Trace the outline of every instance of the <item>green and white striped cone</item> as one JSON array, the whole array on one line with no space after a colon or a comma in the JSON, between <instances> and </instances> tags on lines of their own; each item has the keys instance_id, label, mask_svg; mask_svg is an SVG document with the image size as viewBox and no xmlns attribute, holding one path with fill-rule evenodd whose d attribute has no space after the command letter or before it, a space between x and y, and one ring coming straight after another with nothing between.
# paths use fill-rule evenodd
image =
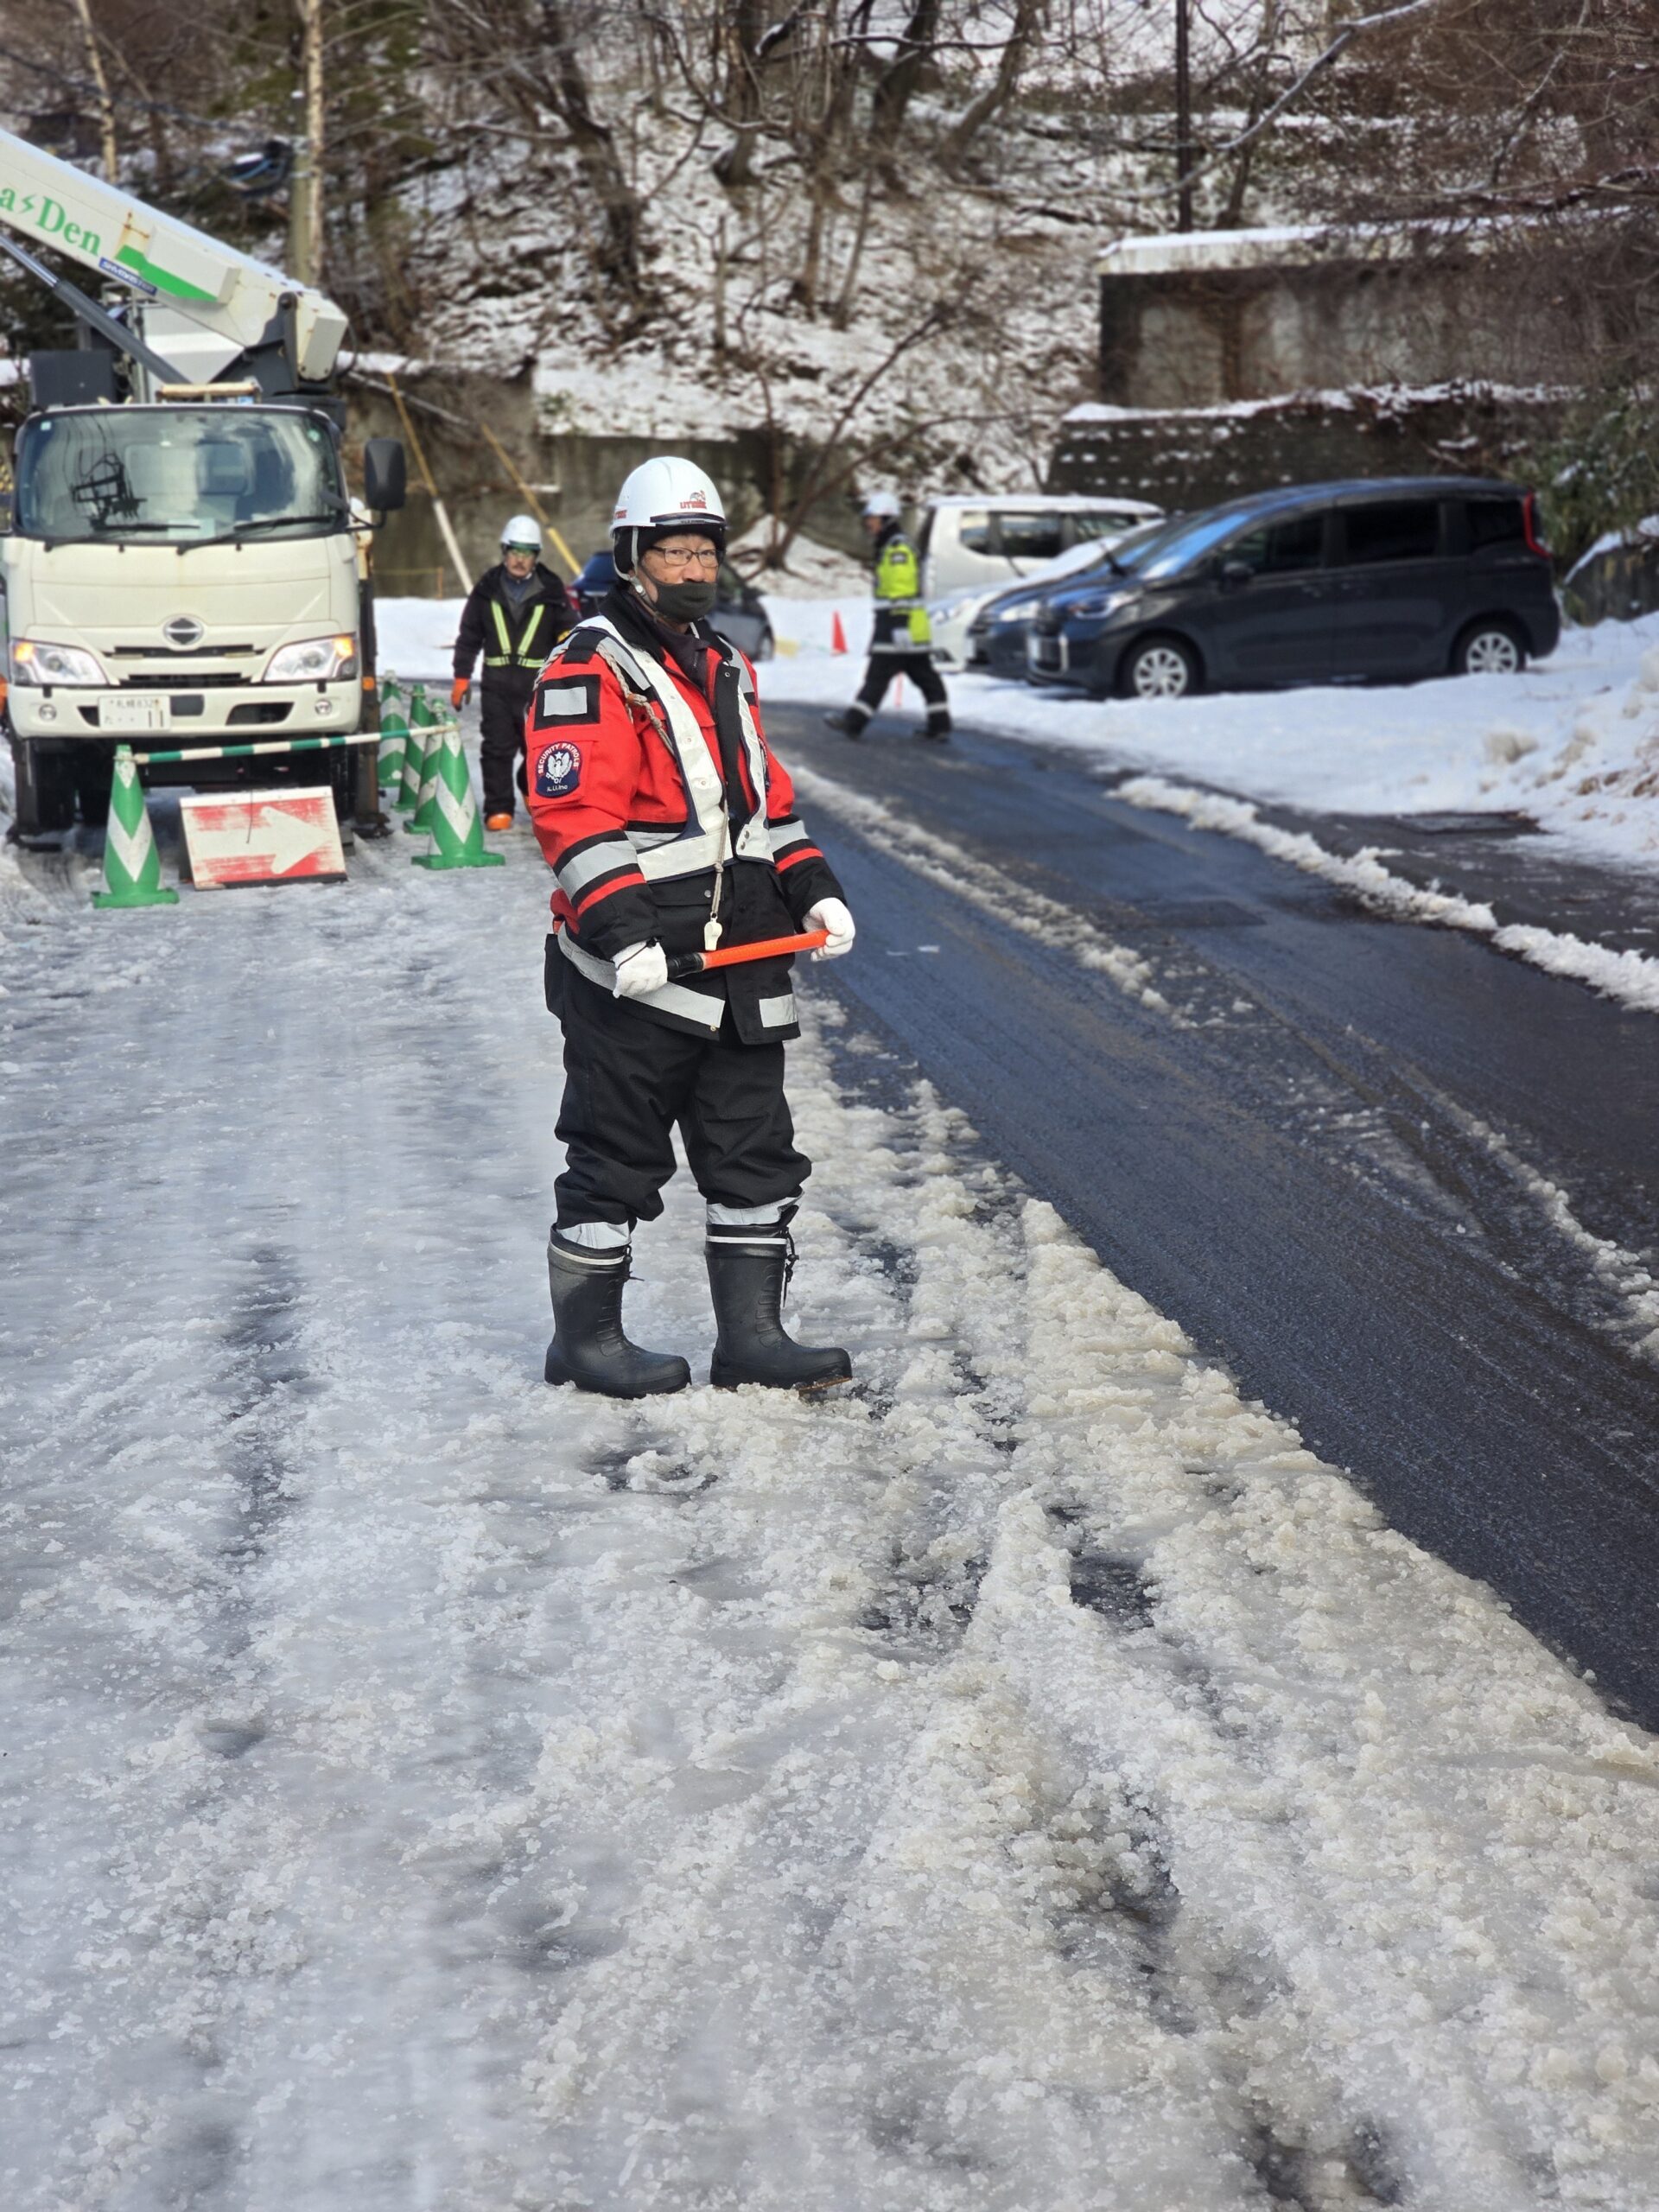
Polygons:
<instances>
[{"instance_id":1,"label":"green and white striped cone","mask_svg":"<svg viewBox=\"0 0 1659 2212\"><path fill-rule=\"evenodd\" d=\"M383 696L380 721L380 741L378 757L378 779L379 788L384 791L401 785L402 768L408 741L408 724L401 706L392 703Z\"/></svg>"},{"instance_id":2,"label":"green and white striped cone","mask_svg":"<svg viewBox=\"0 0 1659 2212\"><path fill-rule=\"evenodd\" d=\"M414 857L414 864L435 870L505 866L505 856L485 849L482 827L458 729L452 724L444 728L439 755L431 827L435 851Z\"/></svg>"},{"instance_id":3,"label":"green and white striped cone","mask_svg":"<svg viewBox=\"0 0 1659 2212\"><path fill-rule=\"evenodd\" d=\"M105 839L102 890L92 896L92 905L103 910L177 904L178 892L161 884L161 863L131 749L124 743L118 747Z\"/></svg>"},{"instance_id":4,"label":"green and white striped cone","mask_svg":"<svg viewBox=\"0 0 1659 2212\"><path fill-rule=\"evenodd\" d=\"M453 726L429 719L416 812L404 826L413 834L431 834L439 777L439 767L445 730Z\"/></svg>"},{"instance_id":5,"label":"green and white striped cone","mask_svg":"<svg viewBox=\"0 0 1659 2212\"><path fill-rule=\"evenodd\" d=\"M397 810L412 814L419 802L423 766L428 744L428 730L434 719L426 701L423 687L417 683L411 686L409 723L402 765L399 793L395 804Z\"/></svg>"}]
</instances>

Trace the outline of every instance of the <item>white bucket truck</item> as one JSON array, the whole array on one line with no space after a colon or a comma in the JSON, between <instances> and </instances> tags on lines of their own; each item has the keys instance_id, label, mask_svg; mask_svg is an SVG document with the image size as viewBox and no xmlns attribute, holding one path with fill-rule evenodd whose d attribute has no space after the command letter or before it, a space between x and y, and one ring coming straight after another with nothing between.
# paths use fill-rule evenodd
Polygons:
<instances>
[{"instance_id":1,"label":"white bucket truck","mask_svg":"<svg viewBox=\"0 0 1659 2212\"><path fill-rule=\"evenodd\" d=\"M0 250L54 291L79 321L80 349L30 356L31 407L16 435L10 526L0 537L6 655L6 716L18 782L15 835L26 842L68 828L77 800L96 819L117 741L165 751L353 734L374 728L372 595L340 458L341 409L328 386L346 325L342 312L321 294L0 130ZM146 777L214 787L247 779L332 780L341 819L375 817L374 749L365 745L154 768ZM370 440L365 450L364 511L378 514L404 503L404 454L397 440ZM61 253L122 290L112 314L39 261L36 245Z\"/></svg>"}]
</instances>

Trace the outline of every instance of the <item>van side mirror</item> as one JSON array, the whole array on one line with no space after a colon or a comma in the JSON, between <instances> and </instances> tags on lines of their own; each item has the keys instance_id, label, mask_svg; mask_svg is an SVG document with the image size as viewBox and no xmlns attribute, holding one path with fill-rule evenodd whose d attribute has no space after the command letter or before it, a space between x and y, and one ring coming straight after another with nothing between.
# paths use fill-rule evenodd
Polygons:
<instances>
[{"instance_id":1,"label":"van side mirror","mask_svg":"<svg viewBox=\"0 0 1659 2212\"><path fill-rule=\"evenodd\" d=\"M401 440L386 437L366 440L364 448L365 504L372 512L383 513L399 510L405 505L407 484L405 452Z\"/></svg>"},{"instance_id":2,"label":"van side mirror","mask_svg":"<svg viewBox=\"0 0 1659 2212\"><path fill-rule=\"evenodd\" d=\"M1223 562L1220 569L1220 581L1224 588L1236 590L1251 582L1255 572L1249 563L1240 559L1231 559Z\"/></svg>"}]
</instances>

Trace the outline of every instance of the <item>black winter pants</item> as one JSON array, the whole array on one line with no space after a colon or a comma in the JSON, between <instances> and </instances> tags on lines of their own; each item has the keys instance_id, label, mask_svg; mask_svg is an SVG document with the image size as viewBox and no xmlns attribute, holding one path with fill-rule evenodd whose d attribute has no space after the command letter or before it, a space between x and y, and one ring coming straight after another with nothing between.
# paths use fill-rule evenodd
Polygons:
<instances>
[{"instance_id":1,"label":"black winter pants","mask_svg":"<svg viewBox=\"0 0 1659 2212\"><path fill-rule=\"evenodd\" d=\"M947 705L946 688L931 654L924 650L907 653L878 649L870 652L864 678L856 702L874 715L894 677L904 674L913 681L930 708Z\"/></svg>"},{"instance_id":2,"label":"black winter pants","mask_svg":"<svg viewBox=\"0 0 1659 2212\"><path fill-rule=\"evenodd\" d=\"M480 692L480 761L485 815L515 812L515 760L519 763L516 781L518 792L524 792L526 787L523 761L524 719L534 683L528 678L523 690L485 687Z\"/></svg>"},{"instance_id":3,"label":"black winter pants","mask_svg":"<svg viewBox=\"0 0 1659 2212\"><path fill-rule=\"evenodd\" d=\"M792 1122L784 1091L784 1044L744 1045L723 1031L711 1039L669 1028L588 981L556 950L549 948L550 997L563 1024L566 1084L556 1132L567 1148L566 1167L556 1184L558 1229L599 1222L629 1225L662 1213L661 1191L676 1169L671 1134L677 1123L695 1183L707 1201L733 1206L756 1206L786 1200L799 1192L811 1164L794 1146Z\"/></svg>"}]
</instances>

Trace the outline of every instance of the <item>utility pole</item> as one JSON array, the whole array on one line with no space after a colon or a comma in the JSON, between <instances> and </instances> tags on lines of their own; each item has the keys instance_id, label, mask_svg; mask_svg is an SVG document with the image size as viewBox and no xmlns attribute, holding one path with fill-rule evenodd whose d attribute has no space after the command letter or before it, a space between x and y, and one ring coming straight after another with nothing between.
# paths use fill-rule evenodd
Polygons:
<instances>
[{"instance_id":1,"label":"utility pole","mask_svg":"<svg viewBox=\"0 0 1659 2212\"><path fill-rule=\"evenodd\" d=\"M1190 41L1190 0L1174 0L1175 28L1176 165L1178 192L1178 231L1187 233L1194 229L1193 197L1191 174L1193 168L1192 135Z\"/></svg>"},{"instance_id":2,"label":"utility pole","mask_svg":"<svg viewBox=\"0 0 1659 2212\"><path fill-rule=\"evenodd\" d=\"M87 66L96 85L100 139L100 159L104 176L111 184L117 181L118 154L113 103L99 40L92 20L89 0L71 0L80 25Z\"/></svg>"},{"instance_id":3,"label":"utility pole","mask_svg":"<svg viewBox=\"0 0 1659 2212\"><path fill-rule=\"evenodd\" d=\"M301 32L301 79L293 98L300 112L300 127L293 133L293 158L289 185L287 273L301 284L315 285L321 281L323 238L322 204L325 125L322 0L294 0Z\"/></svg>"}]
</instances>

